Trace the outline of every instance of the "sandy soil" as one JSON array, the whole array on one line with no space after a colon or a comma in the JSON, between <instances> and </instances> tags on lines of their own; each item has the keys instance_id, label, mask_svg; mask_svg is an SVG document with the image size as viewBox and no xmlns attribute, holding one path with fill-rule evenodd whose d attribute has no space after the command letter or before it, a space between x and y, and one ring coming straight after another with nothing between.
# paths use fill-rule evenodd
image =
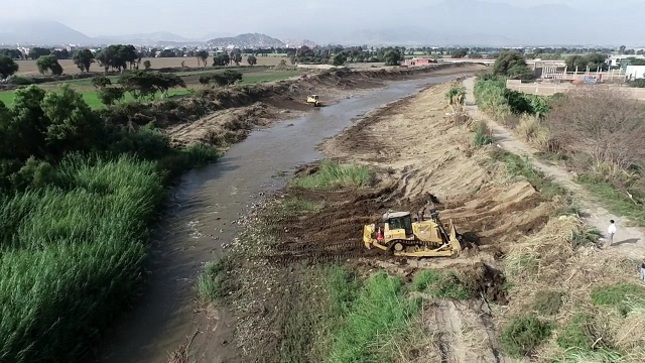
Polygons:
<instances>
[{"instance_id":1,"label":"sandy soil","mask_svg":"<svg viewBox=\"0 0 645 363\"><path fill-rule=\"evenodd\" d=\"M419 72L403 70L381 70L381 74L372 70L345 73L304 75L297 79L254 86L254 95L236 93L232 91L216 97L217 106L216 110L197 120L191 117L165 122L161 120L157 123L164 127L175 144L190 144L196 142L206 142L225 145L242 140L253 128L266 126L277 120L283 120L300 116L307 112L316 112L315 108L305 103L307 95L316 94L320 96L324 106L332 104L340 100L355 96L364 91L384 86L389 81L408 78L427 77L428 72ZM434 75L445 75L478 71L484 68L480 65L465 65L453 68L449 66L430 71ZM187 103L186 107L189 111L193 104Z\"/></svg>"},{"instance_id":2,"label":"sandy soil","mask_svg":"<svg viewBox=\"0 0 645 363\"><path fill-rule=\"evenodd\" d=\"M260 361L272 359L268 353L280 348L290 310L299 310L309 300L298 294L306 292L308 266L331 262L342 262L363 274L383 269L408 279L419 269L430 268L450 269L465 276L480 297L464 302L431 300L424 305L422 319L424 339L421 347L405 347L412 351L402 353L402 362L516 362L503 354L498 339L500 330L510 317L532 312L536 296L550 290L563 291L563 307L549 318L562 324L580 309L598 314L589 299L590 288L602 284L616 284L633 278L635 264L629 257L640 251L640 244L625 243L600 252L592 247L575 249L571 244L572 232L580 230L582 222L574 216L551 217L564 205L559 199L545 200L530 183L521 179L509 179L504 167L490 159L490 151L500 147L519 154L530 155L530 148L514 139L506 130L491 122L498 144L473 149L469 127L474 119L449 106L444 96L450 85L431 86L419 94L393 103L371 113L337 136L324 142L320 148L328 157L346 163L371 165L378 171L376 184L370 189L330 192L289 189L277 201L287 196L325 203L321 211L302 217L275 217L264 222L271 232L270 240L259 238L235 242L233 252L245 252L246 262L242 262L240 287L231 295L232 311L236 315L235 336L229 343L241 353L236 361ZM463 253L456 259L441 258L416 260L398 259L362 247L360 239L363 225L372 222L387 210L416 211L430 199L434 200L444 221L452 220L466 239ZM572 191L590 213L587 222L604 231L604 221L614 216L590 201L566 172L533 160L534 164ZM643 341L627 338L630 319L613 317L605 325L620 348L634 349ZM540 349L541 358L560 352L552 336ZM468 94L466 111L476 118L481 117L473 103L472 84L467 81ZM640 230L623 227L617 238L641 238ZM511 257L529 257L536 265L510 265ZM297 174L315 173L317 165L303 167ZM508 280L513 287L509 290L504 286Z\"/></svg>"},{"instance_id":3,"label":"sandy soil","mask_svg":"<svg viewBox=\"0 0 645 363\"><path fill-rule=\"evenodd\" d=\"M236 245L233 250L255 251L247 260L254 260L257 265L245 264L243 285L231 298L237 308L232 309L238 317L235 340L249 361L253 359L256 350L280 344L276 337L266 332L279 331L284 323L279 312L285 299L292 304L297 298L284 296L285 287L302 285L302 274L294 272L305 266L336 261L345 263L360 271L384 269L407 278L420 268L447 268L465 275L480 297L467 303L444 301L426 304L423 315L424 330L430 337L422 349L404 353L415 362L513 362L501 353L497 342L499 307L509 303L503 287L505 280L501 257L523 236L534 234L543 227L557 206L555 202L543 200L531 185L525 181L508 179L504 170L487 158L491 147L472 149L468 124L458 123L444 96L450 85L444 84L431 87L417 95L390 104L370 114L336 137L323 142L321 149L328 157L355 164L360 163L372 165L379 170L376 187L361 191L324 192L320 191L288 190L289 197L325 202L322 211L304 217L272 220L270 224L276 233L274 247L268 254L266 246ZM394 259L376 250L365 250L361 243L362 225L372 222L388 209L416 211L430 199L435 199L444 221L452 220L467 239L464 252L456 259L440 258L421 260ZM298 174L314 173L316 165L301 169Z\"/></svg>"},{"instance_id":4,"label":"sandy soil","mask_svg":"<svg viewBox=\"0 0 645 363\"><path fill-rule=\"evenodd\" d=\"M349 162L370 164L386 170L392 183L389 194L380 196L387 205L396 209L416 211L431 195L439 201L443 221L452 220L460 231L472 242L458 260L435 259L410 263L417 268L450 268L454 270L469 271L483 263L500 268L499 256L507 252L517 240L540 231L558 204L543 200L537 191L526 181L508 180L502 167L490 162L487 155L490 148L473 149L467 126L455 124L457 119L443 96L450 85L439 85L431 88L416 96L396 102L366 118L336 138L328 140L321 148L328 156ZM431 362L437 354L443 362L489 362L512 361L501 356L496 340L497 334L492 311L485 311L486 304L457 304L450 302L441 302L426 307L424 319L429 330L439 337L417 362ZM493 293L491 301L503 302L504 298Z\"/></svg>"}]
</instances>

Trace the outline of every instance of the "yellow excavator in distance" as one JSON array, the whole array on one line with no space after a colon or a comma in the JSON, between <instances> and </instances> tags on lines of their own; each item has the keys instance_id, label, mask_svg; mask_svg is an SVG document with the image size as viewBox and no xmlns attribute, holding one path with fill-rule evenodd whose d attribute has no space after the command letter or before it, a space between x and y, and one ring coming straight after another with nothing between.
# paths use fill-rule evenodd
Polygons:
<instances>
[{"instance_id":1,"label":"yellow excavator in distance","mask_svg":"<svg viewBox=\"0 0 645 363\"><path fill-rule=\"evenodd\" d=\"M447 231L440 220L436 210L431 210L430 219L425 221L425 208L419 213L418 220L413 222L409 212L389 212L383 215L382 220L378 225L372 224L364 226L363 240L367 249L374 247L390 252L395 256L414 257L449 257L456 258L462 250L461 239L451 220Z\"/></svg>"},{"instance_id":2,"label":"yellow excavator in distance","mask_svg":"<svg viewBox=\"0 0 645 363\"><path fill-rule=\"evenodd\" d=\"M313 107L318 107L322 105L322 104L318 95L309 95L307 98L306 103L308 104L312 104L315 106Z\"/></svg>"}]
</instances>

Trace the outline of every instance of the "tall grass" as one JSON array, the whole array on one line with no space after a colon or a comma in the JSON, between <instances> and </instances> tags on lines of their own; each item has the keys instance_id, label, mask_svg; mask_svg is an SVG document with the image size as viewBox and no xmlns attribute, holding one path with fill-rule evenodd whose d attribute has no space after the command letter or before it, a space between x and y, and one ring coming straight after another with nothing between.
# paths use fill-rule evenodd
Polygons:
<instances>
[{"instance_id":1,"label":"tall grass","mask_svg":"<svg viewBox=\"0 0 645 363\"><path fill-rule=\"evenodd\" d=\"M534 146L539 150L547 152L552 149L553 142L549 130L542 122L538 116L522 115L516 129L518 136L524 141Z\"/></svg>"},{"instance_id":2,"label":"tall grass","mask_svg":"<svg viewBox=\"0 0 645 363\"><path fill-rule=\"evenodd\" d=\"M384 271L371 276L356 294L354 301L350 305L345 307L344 323L332 333L331 345L327 361L333 363L362 362L384 362L389 360L377 349L386 345L388 337L396 336L406 329L413 314L420 309L420 300L405 298L405 286L398 277L388 276ZM343 290L346 295L348 290ZM346 296L342 294L336 296Z\"/></svg>"},{"instance_id":3,"label":"tall grass","mask_svg":"<svg viewBox=\"0 0 645 363\"><path fill-rule=\"evenodd\" d=\"M513 177L523 177L536 188L545 199L550 199L557 195L566 195L567 191L558 184L554 182L541 171L535 168L527 157L523 157L503 150L494 150L491 154L492 159L496 161L503 162L506 166L508 174Z\"/></svg>"},{"instance_id":4,"label":"tall grass","mask_svg":"<svg viewBox=\"0 0 645 363\"><path fill-rule=\"evenodd\" d=\"M549 338L554 327L551 323L544 321L533 315L521 316L512 318L506 326L502 330L500 342L503 349L510 355L514 357L521 357L531 355L545 341Z\"/></svg>"},{"instance_id":5,"label":"tall grass","mask_svg":"<svg viewBox=\"0 0 645 363\"><path fill-rule=\"evenodd\" d=\"M161 175L156 163L140 161L130 156L123 156L113 161L73 158L61 162L53 185L40 189L0 197L0 303L0 362L74 361L83 353L85 348L127 303L141 275L140 265L146 253L147 223L163 199L164 191Z\"/></svg>"},{"instance_id":6,"label":"tall grass","mask_svg":"<svg viewBox=\"0 0 645 363\"><path fill-rule=\"evenodd\" d=\"M493 143L493 135L491 130L487 124L485 120L480 120L475 124L473 138L473 142L475 146L481 146L488 145Z\"/></svg>"},{"instance_id":7,"label":"tall grass","mask_svg":"<svg viewBox=\"0 0 645 363\"><path fill-rule=\"evenodd\" d=\"M433 270L424 270L416 274L412 283L412 288L417 291L428 293L430 296L441 299L452 299L465 300L471 297L471 294L466 287L453 272L449 271Z\"/></svg>"},{"instance_id":8,"label":"tall grass","mask_svg":"<svg viewBox=\"0 0 645 363\"><path fill-rule=\"evenodd\" d=\"M350 187L362 188L371 185L374 177L373 173L369 168L364 166L340 165L331 161L326 160L320 163L319 169L314 174L297 178L292 181L293 185L297 187L308 189L346 188Z\"/></svg>"}]
</instances>

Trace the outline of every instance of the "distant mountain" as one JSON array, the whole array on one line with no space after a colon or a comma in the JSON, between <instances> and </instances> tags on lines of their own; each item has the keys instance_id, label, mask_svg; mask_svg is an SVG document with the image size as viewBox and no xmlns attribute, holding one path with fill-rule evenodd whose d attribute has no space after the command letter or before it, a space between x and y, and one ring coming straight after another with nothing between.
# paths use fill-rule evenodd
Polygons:
<instances>
[{"instance_id":1,"label":"distant mountain","mask_svg":"<svg viewBox=\"0 0 645 363\"><path fill-rule=\"evenodd\" d=\"M61 23L55 21L43 20L2 20L0 23L0 44L5 44L9 45L22 44L50 45L52 46L66 44L72 44L87 45L93 42L92 38Z\"/></svg>"},{"instance_id":2,"label":"distant mountain","mask_svg":"<svg viewBox=\"0 0 645 363\"><path fill-rule=\"evenodd\" d=\"M286 47L285 43L280 40L261 33L246 33L235 36L210 39L206 43L211 46L222 47L234 46L238 48L256 48L263 47L267 48L272 47Z\"/></svg>"},{"instance_id":3,"label":"distant mountain","mask_svg":"<svg viewBox=\"0 0 645 363\"><path fill-rule=\"evenodd\" d=\"M297 47L306 46L312 48L310 47L314 47L318 44L310 40L305 39L301 40L290 38L285 38L287 39L283 39L283 41L287 46L292 47Z\"/></svg>"},{"instance_id":4,"label":"distant mountain","mask_svg":"<svg viewBox=\"0 0 645 363\"><path fill-rule=\"evenodd\" d=\"M217 38L232 37L236 35L236 34L228 32L211 32L207 34L200 38L200 40L205 41L207 41L211 39Z\"/></svg>"},{"instance_id":5,"label":"distant mountain","mask_svg":"<svg viewBox=\"0 0 645 363\"><path fill-rule=\"evenodd\" d=\"M128 43L136 45L147 45L168 42L184 43L189 42L197 42L197 40L193 40L170 32L154 32L152 33L107 36L101 36L93 38L94 42L105 43Z\"/></svg>"}]
</instances>

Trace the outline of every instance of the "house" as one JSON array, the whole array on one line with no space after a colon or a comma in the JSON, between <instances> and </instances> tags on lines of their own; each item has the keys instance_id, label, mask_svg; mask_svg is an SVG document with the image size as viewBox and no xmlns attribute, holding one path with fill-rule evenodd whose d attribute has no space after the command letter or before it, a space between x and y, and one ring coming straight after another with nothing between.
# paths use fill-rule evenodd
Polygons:
<instances>
[{"instance_id":1,"label":"house","mask_svg":"<svg viewBox=\"0 0 645 363\"><path fill-rule=\"evenodd\" d=\"M625 72L625 76L627 80L632 80L641 78L645 78L645 65L628 65L626 68Z\"/></svg>"},{"instance_id":2,"label":"house","mask_svg":"<svg viewBox=\"0 0 645 363\"><path fill-rule=\"evenodd\" d=\"M411 58L409 59L405 59L403 65L406 66L423 66L428 65L436 62L432 59L428 58Z\"/></svg>"},{"instance_id":3,"label":"house","mask_svg":"<svg viewBox=\"0 0 645 363\"><path fill-rule=\"evenodd\" d=\"M617 67L621 66L621 62L622 60L630 58L643 59L645 60L645 56L643 55L611 55L606 61L609 65L611 67Z\"/></svg>"}]
</instances>

